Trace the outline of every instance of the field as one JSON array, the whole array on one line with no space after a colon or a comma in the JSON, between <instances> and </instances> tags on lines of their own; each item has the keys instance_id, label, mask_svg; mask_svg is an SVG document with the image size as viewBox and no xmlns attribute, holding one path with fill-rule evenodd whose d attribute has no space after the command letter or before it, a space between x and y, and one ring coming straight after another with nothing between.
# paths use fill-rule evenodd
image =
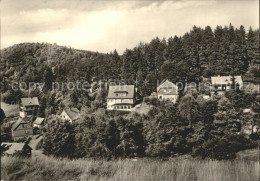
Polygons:
<instances>
[{"instance_id":1,"label":"field","mask_svg":"<svg viewBox=\"0 0 260 181\"><path fill-rule=\"evenodd\" d=\"M163 180L200 181L250 181L259 180L260 176L260 165L258 161L253 161L241 159L232 161L223 161L201 160L182 157L173 159L166 161L162 161L154 159L143 159L133 160L129 159L113 161L99 161L83 159L78 160L58 159L45 156L40 157L35 157L31 159L27 158L3 157L2 158L1 168L2 180L80 180L84 181L89 180L102 180L121 181L136 180L140 181Z\"/></svg>"}]
</instances>

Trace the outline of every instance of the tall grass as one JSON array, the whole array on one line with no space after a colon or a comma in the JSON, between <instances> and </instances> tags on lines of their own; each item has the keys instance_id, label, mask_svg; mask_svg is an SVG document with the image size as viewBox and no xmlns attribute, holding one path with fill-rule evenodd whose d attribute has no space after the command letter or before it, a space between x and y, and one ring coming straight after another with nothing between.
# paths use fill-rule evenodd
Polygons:
<instances>
[{"instance_id":1,"label":"tall grass","mask_svg":"<svg viewBox=\"0 0 260 181\"><path fill-rule=\"evenodd\" d=\"M167 161L163 161L151 159L141 159L136 161L130 160L105 161L85 160L81 159L77 160L59 159L48 157L41 157L36 159L9 157L2 157L1 170L2 180L40 180L38 181L47 180L77 180L81 181L92 180L109 180L113 181L138 180L142 181L163 180L200 181L250 181L259 180L260 176L260 165L258 161L241 160L229 161L219 161L187 159L174 159Z\"/></svg>"}]
</instances>

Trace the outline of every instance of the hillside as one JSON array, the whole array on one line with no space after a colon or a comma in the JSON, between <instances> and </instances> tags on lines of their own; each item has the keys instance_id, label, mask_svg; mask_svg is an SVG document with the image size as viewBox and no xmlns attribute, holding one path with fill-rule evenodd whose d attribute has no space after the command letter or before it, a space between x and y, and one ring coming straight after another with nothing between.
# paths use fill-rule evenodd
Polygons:
<instances>
[{"instance_id":1,"label":"hillside","mask_svg":"<svg viewBox=\"0 0 260 181\"><path fill-rule=\"evenodd\" d=\"M14 81L33 82L46 82L48 78L51 81L73 81L77 80L81 81L106 80L112 79L119 80L133 84L135 80L139 81L139 86L141 93L145 96L150 94L155 88L155 84L156 80L170 79L174 82L196 81L197 83L202 81L201 77L209 77L215 75L243 75L244 80L256 83L260 83L260 76L258 71L260 67L259 36L259 30L253 30L250 28L248 32L242 25L239 29L235 28L231 25L225 27L217 26L215 30L208 26L203 29L199 27L194 26L192 30L179 37L175 36L167 39L154 38L150 43L141 43L132 49L127 49L120 57L116 51L106 54L74 49L46 43L23 43L1 50L0 74L1 88L5 93L9 88L7 84ZM145 80L149 81L149 86L141 84ZM51 69L54 75L52 76L50 71Z\"/></svg>"}]
</instances>

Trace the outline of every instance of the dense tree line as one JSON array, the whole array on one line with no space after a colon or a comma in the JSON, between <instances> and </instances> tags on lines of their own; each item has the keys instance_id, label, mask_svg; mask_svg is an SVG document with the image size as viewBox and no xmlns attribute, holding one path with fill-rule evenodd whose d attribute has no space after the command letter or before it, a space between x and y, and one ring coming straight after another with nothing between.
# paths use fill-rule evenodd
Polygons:
<instances>
[{"instance_id":1,"label":"dense tree line","mask_svg":"<svg viewBox=\"0 0 260 181\"><path fill-rule=\"evenodd\" d=\"M157 37L149 43L141 43L132 49L126 49L122 56L118 55L116 49L112 52L104 54L100 53L73 49L69 47L65 47L43 43L23 43L1 50L0 75L1 85L1 89L5 92L10 89L9 84L14 81L22 82L44 82L46 85L46 89L50 89L51 81L65 82L72 81L89 81L89 82L101 80L123 80L132 84L137 80L140 84L137 84L142 95L147 95L156 89L156 80L170 79L174 82L201 82L201 77L208 77L216 75L243 75L244 80L259 83L260 79L259 70L260 66L259 33L259 29L253 31L250 27L248 31L242 26L235 28L231 23L228 27L217 26L213 31L209 26L202 28L194 26L191 31L186 33L181 37L176 36L165 39L160 39ZM146 80L149 83L144 86L142 82Z\"/></svg>"},{"instance_id":2,"label":"dense tree line","mask_svg":"<svg viewBox=\"0 0 260 181\"><path fill-rule=\"evenodd\" d=\"M217 96L210 100L205 100L199 96L196 98L189 94L184 95L176 105L166 101L161 102L156 99L146 99L146 103L150 103L152 107L146 116L135 113L113 112L100 108L93 115L91 110L85 108L85 112L81 117L80 121L71 124L54 117L44 129L44 142L43 146L45 153L56 156L77 157L87 157L111 159L116 158L151 157L166 157L175 156L181 154L188 154L216 159L229 159L235 157L235 153L241 150L255 147L257 143L243 134L242 128L249 124L250 120L254 118L257 113L247 114L243 113L243 108L237 108L235 100L240 100L245 108L251 107L250 99L241 92L227 93L227 96ZM251 95L253 99L256 95Z\"/></svg>"}]
</instances>

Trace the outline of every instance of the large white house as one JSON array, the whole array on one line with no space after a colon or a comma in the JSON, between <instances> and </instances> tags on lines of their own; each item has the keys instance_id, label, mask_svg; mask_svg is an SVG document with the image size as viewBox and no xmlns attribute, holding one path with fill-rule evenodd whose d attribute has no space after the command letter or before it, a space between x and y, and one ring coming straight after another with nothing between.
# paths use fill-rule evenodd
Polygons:
<instances>
[{"instance_id":1,"label":"large white house","mask_svg":"<svg viewBox=\"0 0 260 181\"><path fill-rule=\"evenodd\" d=\"M118 110L127 111L131 111L134 106L136 99L135 86L133 85L110 85L107 99L107 109L110 110Z\"/></svg>"},{"instance_id":2,"label":"large white house","mask_svg":"<svg viewBox=\"0 0 260 181\"><path fill-rule=\"evenodd\" d=\"M212 91L224 92L226 91L238 89L242 87L243 85L242 77L240 76L233 76L235 77L229 76L214 76L216 77L211 77ZM235 78L234 79L234 80L231 79ZM232 84L235 83L235 85Z\"/></svg>"},{"instance_id":3,"label":"large white house","mask_svg":"<svg viewBox=\"0 0 260 181\"><path fill-rule=\"evenodd\" d=\"M174 103L176 103L179 94L178 93L178 86L177 86L173 83L167 79L166 81L165 81L157 87L157 98L160 100L169 100Z\"/></svg>"}]
</instances>

